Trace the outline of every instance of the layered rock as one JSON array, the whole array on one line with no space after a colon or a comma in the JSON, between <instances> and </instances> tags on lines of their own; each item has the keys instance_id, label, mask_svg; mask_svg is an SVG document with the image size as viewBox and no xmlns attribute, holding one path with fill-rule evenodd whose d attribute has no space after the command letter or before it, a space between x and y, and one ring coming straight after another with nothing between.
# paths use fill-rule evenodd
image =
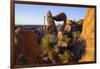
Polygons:
<instances>
[{"instance_id":1,"label":"layered rock","mask_svg":"<svg viewBox=\"0 0 100 69\"><path fill-rule=\"evenodd\" d=\"M83 25L82 30L81 38L85 40L86 42L86 50L85 48L86 51L84 55L83 55L81 60L80 61L80 62L89 61L94 61L95 59L95 40L94 42L95 38L95 9L93 8L89 8L85 17L83 21Z\"/></svg>"}]
</instances>

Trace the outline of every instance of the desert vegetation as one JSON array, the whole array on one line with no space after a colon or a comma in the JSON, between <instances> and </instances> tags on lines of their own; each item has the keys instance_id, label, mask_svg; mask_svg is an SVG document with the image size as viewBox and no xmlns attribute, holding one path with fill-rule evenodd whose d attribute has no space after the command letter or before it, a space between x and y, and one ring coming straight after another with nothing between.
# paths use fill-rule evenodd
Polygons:
<instances>
[{"instance_id":1,"label":"desert vegetation","mask_svg":"<svg viewBox=\"0 0 100 69\"><path fill-rule=\"evenodd\" d=\"M16 26L15 29L15 34L14 41L15 39L14 45L15 43L14 49L15 47L15 53L14 58L15 56L14 63L15 64L19 64L17 65L23 64L21 65L34 64L72 64L81 62L85 62L83 61L88 58L83 58L85 54L85 57L89 55L89 53L87 51L87 46L89 51L89 45L87 45L87 40L83 37L88 35L84 34L84 24L86 23L85 20L90 18L92 17L85 18L88 16L88 13L84 19L81 19L77 21L68 19L66 14L63 12L60 13L54 16L52 15L51 11L48 11L47 14L47 25L39 26L34 26L34 25L27 28L27 26ZM56 25L55 22L56 21L63 21L63 24L60 24ZM91 57L94 57L92 54ZM89 13L91 11L87 12ZM92 28L89 29L92 30ZM94 52L94 50L91 51ZM92 34L94 34L93 32ZM92 13L91 14L92 16ZM93 58L92 59L93 61Z\"/></svg>"}]
</instances>

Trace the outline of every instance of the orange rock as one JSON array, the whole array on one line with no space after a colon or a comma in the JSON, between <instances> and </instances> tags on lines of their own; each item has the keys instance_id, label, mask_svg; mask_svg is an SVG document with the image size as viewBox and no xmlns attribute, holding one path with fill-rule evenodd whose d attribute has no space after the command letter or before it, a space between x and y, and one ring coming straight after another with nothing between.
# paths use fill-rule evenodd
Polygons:
<instances>
[{"instance_id":1,"label":"orange rock","mask_svg":"<svg viewBox=\"0 0 100 69\"><path fill-rule=\"evenodd\" d=\"M84 55L83 55L81 60L79 61L81 62L94 61L95 59L95 42L94 44L95 36L95 9L93 8L89 8L83 22L82 32L81 37L82 38L86 41L86 51Z\"/></svg>"}]
</instances>

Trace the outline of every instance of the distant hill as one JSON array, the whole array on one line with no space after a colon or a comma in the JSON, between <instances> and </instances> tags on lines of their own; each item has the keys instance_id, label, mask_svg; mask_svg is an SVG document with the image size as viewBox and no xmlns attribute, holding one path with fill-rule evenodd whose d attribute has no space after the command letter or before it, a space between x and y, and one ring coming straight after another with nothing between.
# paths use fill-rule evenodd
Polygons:
<instances>
[{"instance_id":1,"label":"distant hill","mask_svg":"<svg viewBox=\"0 0 100 69\"><path fill-rule=\"evenodd\" d=\"M36 30L36 29L41 27L41 28L45 25L17 25L16 24L15 29L18 27L21 27L25 29L32 30L32 31Z\"/></svg>"}]
</instances>

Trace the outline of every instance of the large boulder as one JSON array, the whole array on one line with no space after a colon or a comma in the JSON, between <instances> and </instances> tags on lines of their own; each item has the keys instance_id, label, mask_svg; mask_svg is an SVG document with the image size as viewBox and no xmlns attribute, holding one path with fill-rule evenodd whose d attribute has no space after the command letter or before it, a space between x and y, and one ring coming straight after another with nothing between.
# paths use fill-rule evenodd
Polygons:
<instances>
[{"instance_id":1,"label":"large boulder","mask_svg":"<svg viewBox=\"0 0 100 69\"><path fill-rule=\"evenodd\" d=\"M57 21L62 21L66 20L67 17L65 13L63 12L61 12L55 16L53 16L53 19Z\"/></svg>"},{"instance_id":2,"label":"large boulder","mask_svg":"<svg viewBox=\"0 0 100 69\"><path fill-rule=\"evenodd\" d=\"M65 28L67 16L64 12L60 12L60 13L52 17L54 20L59 21L63 21L63 30Z\"/></svg>"}]
</instances>

